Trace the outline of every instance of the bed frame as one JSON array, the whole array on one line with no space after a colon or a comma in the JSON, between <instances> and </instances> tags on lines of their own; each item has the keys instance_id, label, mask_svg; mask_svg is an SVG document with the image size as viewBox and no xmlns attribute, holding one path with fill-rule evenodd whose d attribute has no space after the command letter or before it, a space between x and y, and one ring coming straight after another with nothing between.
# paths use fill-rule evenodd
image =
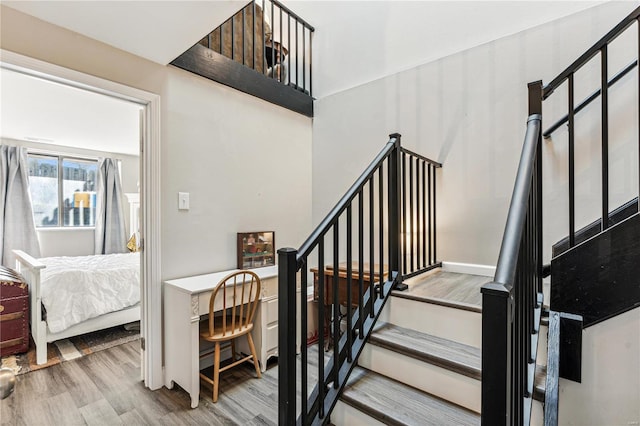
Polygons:
<instances>
[{"instance_id":1,"label":"bed frame","mask_svg":"<svg viewBox=\"0 0 640 426\"><path fill-rule=\"evenodd\" d=\"M129 308L95 317L68 328L58 333L49 333L46 321L42 319L42 310L40 290L41 272L46 266L40 261L20 250L13 250L16 257L16 270L22 275L29 286L31 325L31 333L36 346L36 361L38 365L45 364L47 360L47 343L99 330L140 320L141 312L139 303Z\"/></svg>"}]
</instances>

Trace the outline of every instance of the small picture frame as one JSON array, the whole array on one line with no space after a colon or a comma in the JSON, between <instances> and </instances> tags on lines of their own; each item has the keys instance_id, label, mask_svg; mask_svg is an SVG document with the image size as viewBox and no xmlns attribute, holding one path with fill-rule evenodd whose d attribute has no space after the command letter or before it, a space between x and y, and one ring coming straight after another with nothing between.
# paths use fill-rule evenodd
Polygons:
<instances>
[{"instance_id":1,"label":"small picture frame","mask_svg":"<svg viewBox=\"0 0 640 426\"><path fill-rule=\"evenodd\" d=\"M237 233L237 269L250 269L275 265L275 233L272 231L262 231L260 232L251 232Z\"/></svg>"}]
</instances>

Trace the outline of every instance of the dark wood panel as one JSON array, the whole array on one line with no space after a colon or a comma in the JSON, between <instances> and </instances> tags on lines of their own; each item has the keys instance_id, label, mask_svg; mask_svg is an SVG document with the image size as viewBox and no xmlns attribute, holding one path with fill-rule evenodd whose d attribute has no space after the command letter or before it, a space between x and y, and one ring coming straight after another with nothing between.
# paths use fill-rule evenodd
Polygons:
<instances>
[{"instance_id":1,"label":"dark wood panel","mask_svg":"<svg viewBox=\"0 0 640 426\"><path fill-rule=\"evenodd\" d=\"M170 63L175 66L265 100L309 117L313 117L313 98L308 95L264 75L199 44L196 44L180 56Z\"/></svg>"},{"instance_id":2,"label":"dark wood panel","mask_svg":"<svg viewBox=\"0 0 640 426\"><path fill-rule=\"evenodd\" d=\"M585 328L619 314L640 306L640 213L635 215L608 229L604 232L553 259L551 263L551 289L550 306L553 311L570 313L582 316Z\"/></svg>"}]
</instances>

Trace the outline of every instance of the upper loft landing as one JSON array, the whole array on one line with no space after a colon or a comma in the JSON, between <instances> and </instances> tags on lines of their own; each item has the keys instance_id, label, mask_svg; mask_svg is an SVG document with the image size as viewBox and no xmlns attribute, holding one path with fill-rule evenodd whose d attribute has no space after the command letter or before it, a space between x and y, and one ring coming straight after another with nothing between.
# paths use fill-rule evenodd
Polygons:
<instances>
[{"instance_id":1,"label":"upper loft landing","mask_svg":"<svg viewBox=\"0 0 640 426\"><path fill-rule=\"evenodd\" d=\"M253 0L220 26L209 33L188 50L170 63L186 70L307 116L313 117L312 76L311 63L313 27L289 9L276 0Z\"/></svg>"}]
</instances>

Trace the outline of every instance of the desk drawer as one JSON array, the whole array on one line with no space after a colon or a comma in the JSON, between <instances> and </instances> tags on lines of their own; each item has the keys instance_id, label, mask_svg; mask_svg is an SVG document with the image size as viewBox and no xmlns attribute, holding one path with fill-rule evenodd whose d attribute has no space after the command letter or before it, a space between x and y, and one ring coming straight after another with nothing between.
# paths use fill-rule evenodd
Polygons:
<instances>
[{"instance_id":1,"label":"desk drawer","mask_svg":"<svg viewBox=\"0 0 640 426\"><path fill-rule=\"evenodd\" d=\"M267 301L263 303L263 307L266 309L266 324L277 323L278 319L278 299L276 298Z\"/></svg>"},{"instance_id":2,"label":"desk drawer","mask_svg":"<svg viewBox=\"0 0 640 426\"><path fill-rule=\"evenodd\" d=\"M265 351L270 351L274 349L277 349L278 345L278 324L273 324L268 326L267 327L265 339L266 340L263 344Z\"/></svg>"}]
</instances>

